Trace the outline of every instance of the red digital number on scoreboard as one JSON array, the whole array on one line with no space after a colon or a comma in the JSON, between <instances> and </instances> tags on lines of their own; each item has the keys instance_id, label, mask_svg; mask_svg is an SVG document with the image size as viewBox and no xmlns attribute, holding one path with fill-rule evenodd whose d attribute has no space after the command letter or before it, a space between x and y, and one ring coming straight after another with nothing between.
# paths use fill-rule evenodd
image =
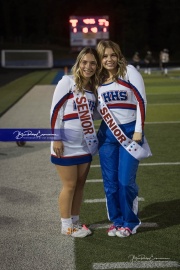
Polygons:
<instances>
[{"instance_id":1,"label":"red digital number on scoreboard","mask_svg":"<svg viewBox=\"0 0 180 270\"><path fill-rule=\"evenodd\" d=\"M86 33L90 32L94 33L103 32L107 32L108 30L109 25L109 21L107 17L107 19L100 17L88 18L79 16L75 18L71 18L71 16L69 21L71 25L71 31L74 33L81 32Z\"/></svg>"},{"instance_id":2,"label":"red digital number on scoreboard","mask_svg":"<svg viewBox=\"0 0 180 270\"><path fill-rule=\"evenodd\" d=\"M87 46L94 46L96 45L98 40L103 39L109 39L109 17L107 16L72 16L69 18L70 28L70 42L72 47L77 47L89 45Z\"/></svg>"}]
</instances>

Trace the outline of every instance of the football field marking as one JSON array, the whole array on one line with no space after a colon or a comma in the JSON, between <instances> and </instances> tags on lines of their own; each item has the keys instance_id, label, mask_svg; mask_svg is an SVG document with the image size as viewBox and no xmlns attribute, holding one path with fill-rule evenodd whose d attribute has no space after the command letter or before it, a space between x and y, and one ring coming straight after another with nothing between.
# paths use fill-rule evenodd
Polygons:
<instances>
[{"instance_id":1,"label":"football field marking","mask_svg":"<svg viewBox=\"0 0 180 270\"><path fill-rule=\"evenodd\" d=\"M138 165L140 166L160 166L175 165L180 165L180 162L167 162L163 163L144 163Z\"/></svg>"},{"instance_id":2,"label":"football field marking","mask_svg":"<svg viewBox=\"0 0 180 270\"><path fill-rule=\"evenodd\" d=\"M163 122L145 122L145 124L179 124L180 122L180 121L167 121Z\"/></svg>"},{"instance_id":3,"label":"football field marking","mask_svg":"<svg viewBox=\"0 0 180 270\"><path fill-rule=\"evenodd\" d=\"M106 202L106 198L102 198L100 199L87 199L83 201L86 203L97 203ZM138 197L138 201L145 201L145 199L141 197Z\"/></svg>"},{"instance_id":4,"label":"football field marking","mask_svg":"<svg viewBox=\"0 0 180 270\"><path fill-rule=\"evenodd\" d=\"M86 180L86 183L92 183L103 182L103 180L101 179L89 179L91 180Z\"/></svg>"},{"instance_id":5,"label":"football field marking","mask_svg":"<svg viewBox=\"0 0 180 270\"><path fill-rule=\"evenodd\" d=\"M100 229L108 229L110 225L110 223L103 223L105 224L100 223L98 224L92 224L88 227L91 229L95 229L93 230ZM152 223L148 222L142 222L140 226L140 227L147 228L157 228L158 226L158 224L153 222Z\"/></svg>"},{"instance_id":6,"label":"football field marking","mask_svg":"<svg viewBox=\"0 0 180 270\"><path fill-rule=\"evenodd\" d=\"M174 105L179 105L180 103L156 103L154 104L148 104L148 106L162 106L171 105L169 106Z\"/></svg>"},{"instance_id":7,"label":"football field marking","mask_svg":"<svg viewBox=\"0 0 180 270\"><path fill-rule=\"evenodd\" d=\"M176 165L180 165L180 162L167 162L161 163L163 162L159 163L140 163L139 166L161 166ZM91 168L96 168L100 167L100 165L91 165Z\"/></svg>"},{"instance_id":8,"label":"football field marking","mask_svg":"<svg viewBox=\"0 0 180 270\"><path fill-rule=\"evenodd\" d=\"M125 262L107 263L93 263L93 269L97 270L104 269L136 269L155 268L170 268L180 267L179 263L175 261L162 260L154 258L154 260L140 261Z\"/></svg>"},{"instance_id":9,"label":"football field marking","mask_svg":"<svg viewBox=\"0 0 180 270\"><path fill-rule=\"evenodd\" d=\"M145 126L147 124L179 124L180 122L180 121L162 121L164 122L160 121L158 122L145 122ZM98 126L95 124L94 126L97 128L96 131L99 129L97 127L99 127L99 124Z\"/></svg>"}]
</instances>

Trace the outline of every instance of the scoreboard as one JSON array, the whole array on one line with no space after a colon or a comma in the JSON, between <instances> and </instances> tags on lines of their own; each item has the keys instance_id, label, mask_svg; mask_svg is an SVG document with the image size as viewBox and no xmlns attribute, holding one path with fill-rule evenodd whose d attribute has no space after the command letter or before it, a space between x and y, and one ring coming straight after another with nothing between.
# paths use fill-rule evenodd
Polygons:
<instances>
[{"instance_id":1,"label":"scoreboard","mask_svg":"<svg viewBox=\"0 0 180 270\"><path fill-rule=\"evenodd\" d=\"M75 47L92 46L92 47L96 46L98 40L105 39L109 39L109 17L107 16L70 16L69 20L70 26L70 43L71 47Z\"/></svg>"}]
</instances>

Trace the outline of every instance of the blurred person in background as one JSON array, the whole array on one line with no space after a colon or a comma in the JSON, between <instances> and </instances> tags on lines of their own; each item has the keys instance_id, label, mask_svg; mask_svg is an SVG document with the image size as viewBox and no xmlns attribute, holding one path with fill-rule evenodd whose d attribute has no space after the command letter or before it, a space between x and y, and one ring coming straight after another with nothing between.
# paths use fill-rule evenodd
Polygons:
<instances>
[{"instance_id":1,"label":"blurred person in background","mask_svg":"<svg viewBox=\"0 0 180 270\"><path fill-rule=\"evenodd\" d=\"M151 75L152 62L153 62L152 52L151 51L147 51L147 53L144 59L145 64L145 68L144 73L150 75Z\"/></svg>"},{"instance_id":2,"label":"blurred person in background","mask_svg":"<svg viewBox=\"0 0 180 270\"><path fill-rule=\"evenodd\" d=\"M168 49L163 49L160 53L159 59L160 63L161 73L166 76L168 75L168 64L170 59L169 58L169 53Z\"/></svg>"},{"instance_id":3,"label":"blurred person in background","mask_svg":"<svg viewBox=\"0 0 180 270\"><path fill-rule=\"evenodd\" d=\"M134 54L132 59L133 63L132 63L137 70L140 71L140 64L141 58L140 60L139 52L135 52L135 54Z\"/></svg>"}]
</instances>

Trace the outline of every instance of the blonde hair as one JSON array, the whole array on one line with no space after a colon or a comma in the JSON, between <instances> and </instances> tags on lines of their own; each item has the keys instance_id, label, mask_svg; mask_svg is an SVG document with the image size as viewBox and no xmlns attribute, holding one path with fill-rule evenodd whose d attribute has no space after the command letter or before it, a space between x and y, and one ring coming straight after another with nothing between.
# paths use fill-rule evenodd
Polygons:
<instances>
[{"instance_id":1,"label":"blonde hair","mask_svg":"<svg viewBox=\"0 0 180 270\"><path fill-rule=\"evenodd\" d=\"M97 52L94 48L86 47L78 54L75 64L72 68L72 74L73 74L76 86L76 87L80 92L84 94L83 81L83 77L80 71L80 70L79 66L82 59L85 55L89 53L93 55L94 55L96 63L97 66L96 71L92 77L90 79L90 89L96 96L96 91L99 85L99 78L100 62L99 57Z\"/></svg>"},{"instance_id":2,"label":"blonde hair","mask_svg":"<svg viewBox=\"0 0 180 270\"><path fill-rule=\"evenodd\" d=\"M127 62L121 51L121 50L118 44L110 40L102 40L98 43L97 48L96 48L100 58L101 63L100 74L100 82L103 83L108 77L108 71L103 67L102 62L102 61L105 51L106 48L111 48L115 53L118 59L117 68L117 72L113 77L116 82L118 79L118 77L120 77L124 78L127 70L126 65L127 67Z\"/></svg>"}]
</instances>

